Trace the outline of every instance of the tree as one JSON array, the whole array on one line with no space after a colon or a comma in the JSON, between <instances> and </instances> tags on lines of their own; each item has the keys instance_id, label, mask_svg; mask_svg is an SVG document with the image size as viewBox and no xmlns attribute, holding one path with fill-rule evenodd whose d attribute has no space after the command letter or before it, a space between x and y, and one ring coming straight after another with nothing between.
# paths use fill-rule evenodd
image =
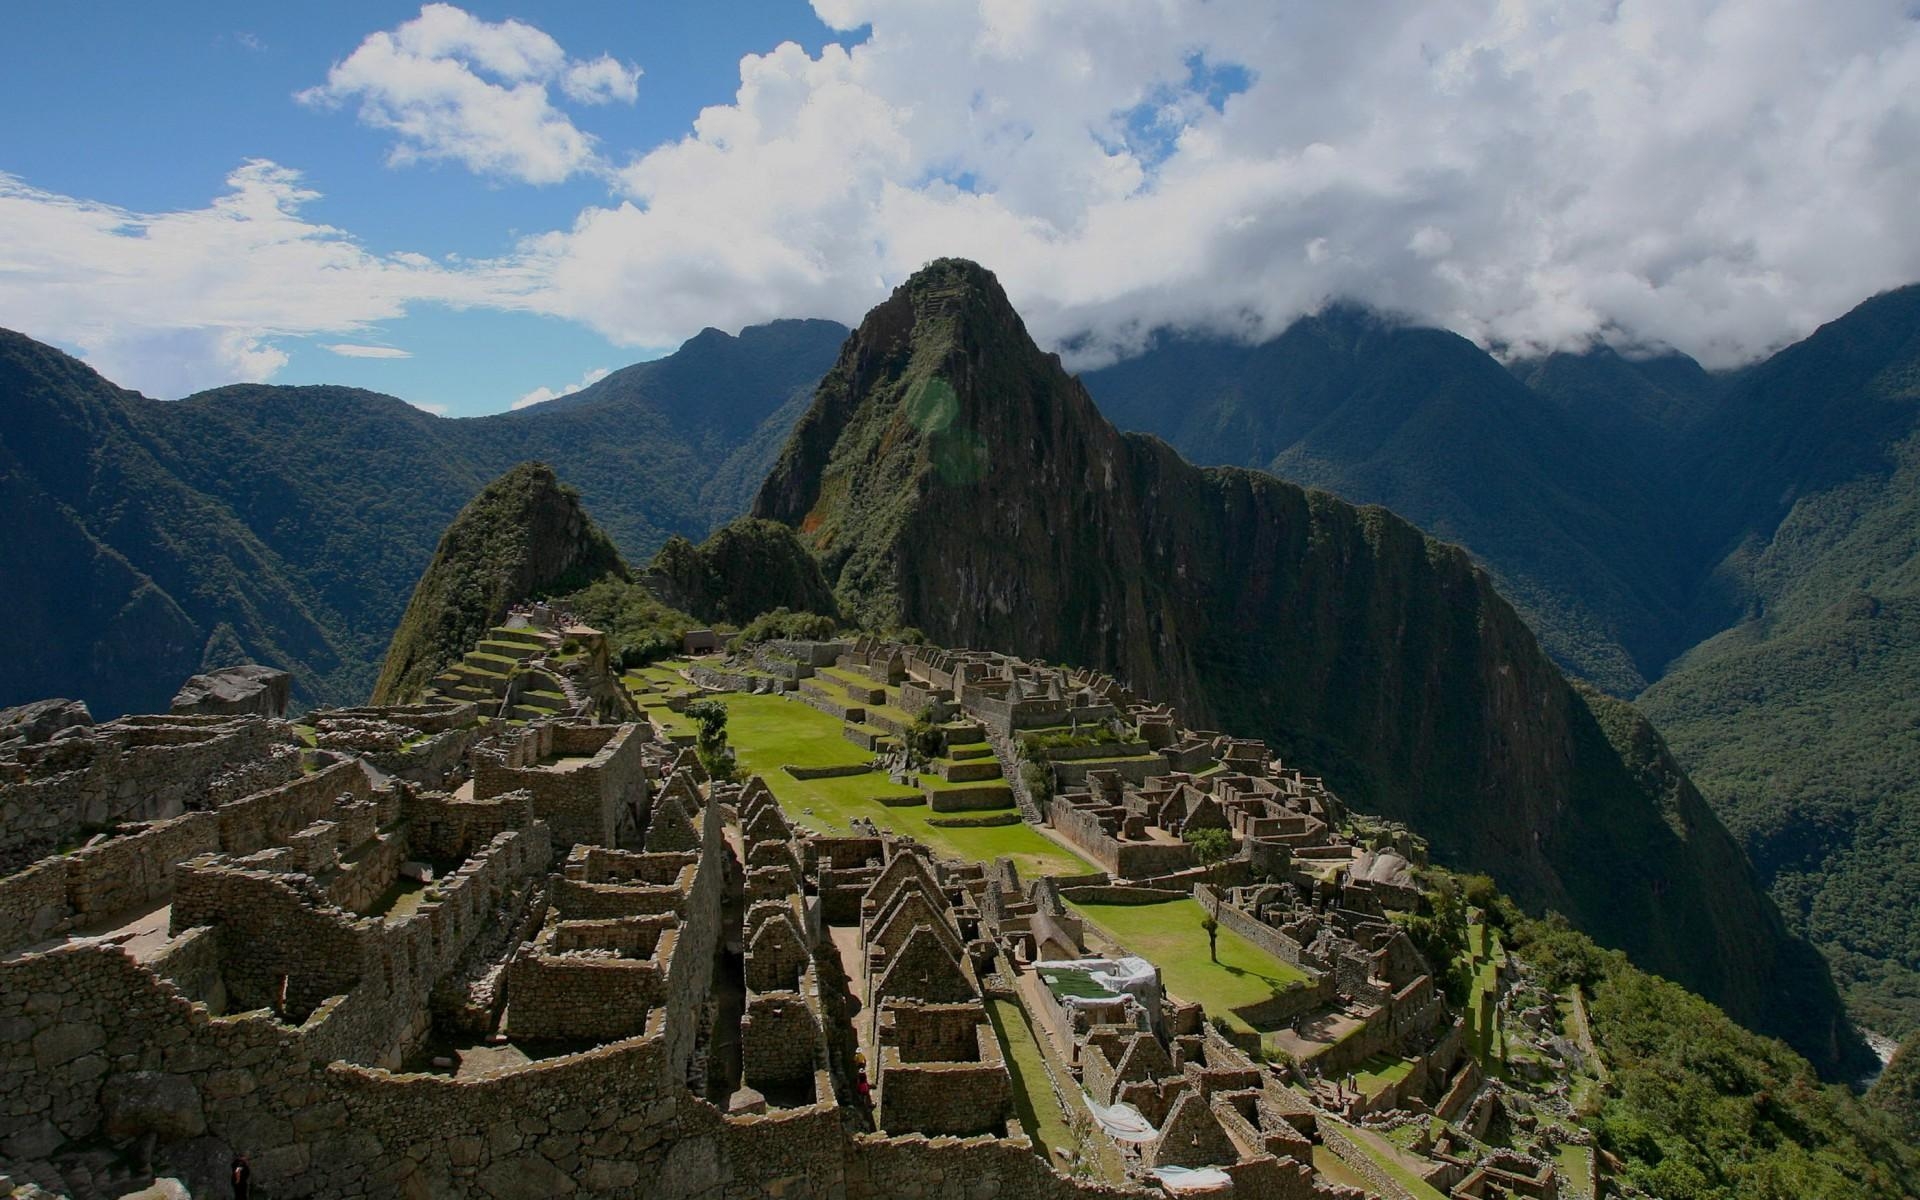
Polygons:
<instances>
[{"instance_id":1,"label":"tree","mask_svg":"<svg viewBox=\"0 0 1920 1200\"><path fill-rule=\"evenodd\" d=\"M946 753L946 734L935 719L933 707L929 705L919 712L907 733L907 745L914 763L922 767Z\"/></svg>"},{"instance_id":2,"label":"tree","mask_svg":"<svg viewBox=\"0 0 1920 1200\"><path fill-rule=\"evenodd\" d=\"M728 714L727 704L718 700L701 700L687 705L686 715L700 724L696 744L696 753L702 765L715 782L732 782L736 775L736 763L734 751L729 745L726 729Z\"/></svg>"},{"instance_id":3,"label":"tree","mask_svg":"<svg viewBox=\"0 0 1920 1200\"><path fill-rule=\"evenodd\" d=\"M1230 831L1219 828L1203 828L1186 830L1183 838L1193 850L1195 860L1202 866L1211 866L1230 858L1236 848ZM1211 959L1217 963L1217 941L1220 907L1223 901L1224 888L1216 885L1209 889L1210 900L1201 924L1208 937Z\"/></svg>"}]
</instances>

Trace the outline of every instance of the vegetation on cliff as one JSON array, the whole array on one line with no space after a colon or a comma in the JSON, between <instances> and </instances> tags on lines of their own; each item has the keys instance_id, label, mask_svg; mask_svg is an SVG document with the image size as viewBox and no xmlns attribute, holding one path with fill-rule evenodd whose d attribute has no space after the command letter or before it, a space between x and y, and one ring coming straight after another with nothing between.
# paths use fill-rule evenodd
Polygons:
<instances>
[{"instance_id":1,"label":"vegetation on cliff","mask_svg":"<svg viewBox=\"0 0 1920 1200\"><path fill-rule=\"evenodd\" d=\"M794 526L816 551L844 613L866 625L916 624L937 644L977 645L1098 667L1176 705L1198 723L1241 730L1322 771L1353 804L1417 827L1447 862L1489 871L1533 910L1560 909L1601 940L1717 1000L1756 1028L1786 1036L1829 1070L1856 1054L1823 964L1787 933L1732 841L1650 732L1573 690L1469 557L1378 508L1361 509L1248 470L1196 470L1155 439L1117 434L1055 358L1037 350L991 275L973 264L945 259L924 269L873 312L843 349L756 501L756 514Z\"/></svg>"},{"instance_id":2,"label":"vegetation on cliff","mask_svg":"<svg viewBox=\"0 0 1920 1200\"><path fill-rule=\"evenodd\" d=\"M775 522L744 517L723 526L698 545L682 537L671 537L655 556L648 570L648 582L661 597L709 622L742 625L776 609L830 615L835 612L835 600L816 561L790 528Z\"/></svg>"},{"instance_id":3,"label":"vegetation on cliff","mask_svg":"<svg viewBox=\"0 0 1920 1200\"><path fill-rule=\"evenodd\" d=\"M1868 1095L1869 1102L1889 1115L1903 1135L1913 1144L1920 1145L1920 1048L1920 1040L1909 1038L1900 1047L1874 1084Z\"/></svg>"},{"instance_id":4,"label":"vegetation on cliff","mask_svg":"<svg viewBox=\"0 0 1920 1200\"><path fill-rule=\"evenodd\" d=\"M574 592L604 578L624 580L629 574L611 540L586 515L577 492L559 482L551 467L543 463L522 464L487 486L463 508L445 533L395 632L372 701L380 705L416 701L433 678L470 648L488 628L502 621L513 602Z\"/></svg>"},{"instance_id":5,"label":"vegetation on cliff","mask_svg":"<svg viewBox=\"0 0 1920 1200\"><path fill-rule=\"evenodd\" d=\"M1461 338L1336 305L1255 346L1202 336L1157 335L1142 355L1086 375L1086 385L1118 426L1162 435L1193 462L1259 467L1362 503L1380 503L1473 552L1561 664L1616 694L1641 697L1718 813L1736 834L1791 924L1827 953L1857 1019L1897 1037L1920 1027L1920 920L1920 785L1907 767L1920 753L1911 680L1920 657L1920 557L1912 538L1920 507L1920 286L1876 296L1799 343L1739 372L1710 373L1682 354L1617 353L1604 347L1500 365Z\"/></svg>"},{"instance_id":6,"label":"vegetation on cliff","mask_svg":"<svg viewBox=\"0 0 1920 1200\"><path fill-rule=\"evenodd\" d=\"M1530 920L1503 904L1495 914L1514 953L1542 968L1549 985L1558 992L1577 986L1586 994L1592 1035L1611 1077L1585 1121L1599 1133L1602 1146L1625 1162L1627 1181L1665 1200L1898 1200L1920 1190L1920 1153L1895 1123L1839 1085L1823 1084L1807 1060L1774 1039L1758 1036L1688 990L1634 967L1623 954L1602 948L1560 919Z\"/></svg>"}]
</instances>

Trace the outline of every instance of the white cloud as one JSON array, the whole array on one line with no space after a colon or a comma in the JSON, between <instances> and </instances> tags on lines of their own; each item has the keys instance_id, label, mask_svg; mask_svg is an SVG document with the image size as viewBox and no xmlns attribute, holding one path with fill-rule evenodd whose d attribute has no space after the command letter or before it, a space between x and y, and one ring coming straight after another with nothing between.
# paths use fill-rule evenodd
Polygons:
<instances>
[{"instance_id":1,"label":"white cloud","mask_svg":"<svg viewBox=\"0 0 1920 1200\"><path fill-rule=\"evenodd\" d=\"M404 314L409 303L434 302L457 306L521 307L534 284L511 263L463 265L458 271L414 254L374 255L340 230L305 220L299 209L314 197L295 173L267 161L252 161L228 176L228 191L205 208L165 213L142 213L38 190L0 173L0 324L75 348L90 364L117 383L168 398L218 384L268 379L288 361L272 339L321 333L351 334Z\"/></svg>"},{"instance_id":2,"label":"white cloud","mask_svg":"<svg viewBox=\"0 0 1920 1200\"><path fill-rule=\"evenodd\" d=\"M1920 277L1920 29L1900 0L1809 7L1786 0L1586 0L1554 4L1219 5L1192 0L1135 0L1102 6L972 1L816 0L815 11L836 28L871 27L864 44L811 57L792 44L744 59L734 103L705 109L687 136L639 155L619 175L631 202L585 210L568 229L526 243L525 260L551 281L540 302L629 344L661 344L699 328L804 312L853 320L928 257L961 253L994 268L1043 340L1089 333L1096 354L1128 350L1149 327L1166 323L1271 332L1334 297L1358 299L1521 350L1582 345L1595 336L1663 340L1723 366L1800 335L1876 290ZM1251 84L1217 109L1207 102L1208 72L1231 63Z\"/></svg>"},{"instance_id":3,"label":"white cloud","mask_svg":"<svg viewBox=\"0 0 1920 1200\"><path fill-rule=\"evenodd\" d=\"M297 94L304 103L330 107L356 99L361 122L396 135L388 160L398 166L420 161L456 161L475 173L539 184L557 183L579 173L601 169L593 139L551 103L548 86L555 83L571 98L587 105L636 99L639 70L604 55L594 60L570 60L552 36L518 20L489 23L449 4L424 5L418 17L393 30L372 33L346 59L332 66L325 83Z\"/></svg>"},{"instance_id":4,"label":"white cloud","mask_svg":"<svg viewBox=\"0 0 1920 1200\"><path fill-rule=\"evenodd\" d=\"M1714 365L1734 364L1807 332L1873 292L1920 278L1920 23L1896 0L1812 6L1781 0L1712 0L1228 5L1191 0L1117 0L1102 6L998 0L815 0L835 28L870 27L866 42L809 55L793 44L743 58L733 101L703 110L687 134L609 167L552 97L629 99L636 76L610 58L572 60L546 33L518 21L484 22L443 4L365 42L315 91L395 130L399 157L446 158L489 173L539 180L604 168L621 193L488 260L377 253L301 213L314 194L292 170L252 161L207 208L148 214L49 193L0 175L0 322L76 347L115 380L167 395L278 370L277 336L360 337L419 303L529 311L574 319L627 346L662 347L700 330L803 314L854 320L930 257L965 254L996 270L1038 338L1094 358L1126 352L1161 324L1267 334L1334 297L1363 301L1520 351L1585 345L1591 338L1676 346ZM1231 65L1243 87L1223 100L1217 72Z\"/></svg>"},{"instance_id":5,"label":"white cloud","mask_svg":"<svg viewBox=\"0 0 1920 1200\"><path fill-rule=\"evenodd\" d=\"M572 99L583 104L600 104L618 101L633 103L637 98L637 84L642 71L632 64L621 64L605 54L595 60L572 63L561 76L561 88Z\"/></svg>"},{"instance_id":6,"label":"white cloud","mask_svg":"<svg viewBox=\"0 0 1920 1200\"><path fill-rule=\"evenodd\" d=\"M346 343L327 344L322 347L333 354L344 357L370 359L407 359L412 357L411 352L398 348L381 346Z\"/></svg>"},{"instance_id":7,"label":"white cloud","mask_svg":"<svg viewBox=\"0 0 1920 1200\"><path fill-rule=\"evenodd\" d=\"M424 403L409 401L412 406L435 416L446 416L449 411L449 405L438 403Z\"/></svg>"},{"instance_id":8,"label":"white cloud","mask_svg":"<svg viewBox=\"0 0 1920 1200\"><path fill-rule=\"evenodd\" d=\"M609 368L595 368L586 372L579 381L565 385L557 390L544 386L538 387L524 394L512 403L511 409L519 410L580 391L604 378L611 373Z\"/></svg>"}]
</instances>

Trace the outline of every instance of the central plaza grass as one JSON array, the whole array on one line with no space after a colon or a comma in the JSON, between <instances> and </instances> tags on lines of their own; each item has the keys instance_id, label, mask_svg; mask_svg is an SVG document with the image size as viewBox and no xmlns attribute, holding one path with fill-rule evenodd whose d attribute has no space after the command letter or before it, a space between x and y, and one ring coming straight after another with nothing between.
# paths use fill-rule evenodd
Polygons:
<instances>
[{"instance_id":1,"label":"central plaza grass","mask_svg":"<svg viewBox=\"0 0 1920 1200\"><path fill-rule=\"evenodd\" d=\"M1210 960L1207 939L1201 924L1206 911L1198 901L1189 898L1146 904L1069 903L1073 909L1101 928L1127 950L1158 965L1165 987L1182 1001L1202 1003L1209 1015L1241 1031L1256 1032L1255 1028L1233 1012L1235 1008L1253 1005L1306 982L1306 974L1223 926L1218 933L1218 962Z\"/></svg>"},{"instance_id":2,"label":"central plaza grass","mask_svg":"<svg viewBox=\"0 0 1920 1200\"><path fill-rule=\"evenodd\" d=\"M874 757L842 736L843 722L802 702L777 695L718 695L729 706L728 734L743 775L757 774L765 779L791 820L823 833L846 833L854 816L870 818L880 828L910 835L943 854L975 862L1011 857L1024 879L1090 873L1094 867L1023 822L997 826L947 828L928 824L932 813L919 789L894 784L880 773L805 781L795 780L781 769L785 764L811 767L862 764ZM913 801L899 807L878 803L882 796Z\"/></svg>"}]
</instances>

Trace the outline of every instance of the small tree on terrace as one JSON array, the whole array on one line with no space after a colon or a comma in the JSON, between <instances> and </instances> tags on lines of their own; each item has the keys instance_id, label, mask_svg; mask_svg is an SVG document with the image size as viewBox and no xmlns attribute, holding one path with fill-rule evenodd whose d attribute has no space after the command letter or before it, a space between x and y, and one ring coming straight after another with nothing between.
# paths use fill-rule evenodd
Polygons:
<instances>
[{"instance_id":1,"label":"small tree on terrace","mask_svg":"<svg viewBox=\"0 0 1920 1200\"><path fill-rule=\"evenodd\" d=\"M1234 841L1229 830L1218 828L1202 828L1184 831L1183 837L1193 850L1195 860L1202 866L1211 866L1230 858L1234 850ZM1219 927L1219 911L1222 900L1223 889L1217 886L1210 889L1211 898L1201 924L1209 939L1210 958L1217 963L1217 938Z\"/></svg>"},{"instance_id":2,"label":"small tree on terrace","mask_svg":"<svg viewBox=\"0 0 1920 1200\"><path fill-rule=\"evenodd\" d=\"M728 710L724 702L717 700L703 700L689 704L685 710L687 716L699 723L696 745L696 754L709 775L717 782L732 782L736 775L735 753L729 744L726 729Z\"/></svg>"}]
</instances>

